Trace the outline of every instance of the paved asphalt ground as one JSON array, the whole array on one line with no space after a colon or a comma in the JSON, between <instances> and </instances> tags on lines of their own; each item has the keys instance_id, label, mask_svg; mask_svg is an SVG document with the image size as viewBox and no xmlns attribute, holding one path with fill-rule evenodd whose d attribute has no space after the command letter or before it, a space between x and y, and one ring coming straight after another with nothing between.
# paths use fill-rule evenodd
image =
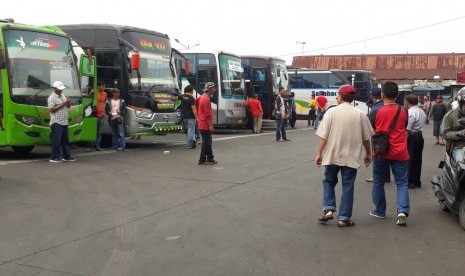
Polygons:
<instances>
[{"instance_id":1,"label":"paved asphalt ground","mask_svg":"<svg viewBox=\"0 0 465 276\"><path fill-rule=\"evenodd\" d=\"M313 165L317 140L313 130L306 128L302 120L296 130L289 130L290 142L275 142L273 130L254 136L247 131L220 131L214 135L214 154L219 163L213 166L197 166L199 150L187 150L183 144L184 136L180 134L161 137L143 137L142 141L128 140L128 150L123 153L109 151L87 152L83 149L73 151L78 162L55 164L49 163L49 147L38 147L27 157L18 157L8 148L0 149L0 172L4 175L0 182L0 275L49 275L53 276L76 275L370 275L465 275L465 232L460 228L457 216L440 211L428 179L441 171L437 167L445 147L433 145L431 125L427 126L423 171L423 188L410 191L411 211L407 228L395 225L395 184L387 184L388 212L385 220L372 218L369 214L371 207L371 184L364 181L371 176L371 167L360 169L357 176L354 215L355 227L339 229L334 221L325 226L316 223L321 211L323 169Z\"/></svg>"}]
</instances>

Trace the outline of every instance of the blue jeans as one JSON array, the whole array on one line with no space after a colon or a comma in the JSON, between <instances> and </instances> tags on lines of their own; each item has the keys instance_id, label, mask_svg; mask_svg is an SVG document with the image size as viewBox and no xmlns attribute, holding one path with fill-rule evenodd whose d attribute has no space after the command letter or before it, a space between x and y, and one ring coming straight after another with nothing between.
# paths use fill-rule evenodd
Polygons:
<instances>
[{"instance_id":1,"label":"blue jeans","mask_svg":"<svg viewBox=\"0 0 465 276\"><path fill-rule=\"evenodd\" d=\"M119 123L115 120L111 120L112 138L112 149L125 149L125 135L124 131L123 122Z\"/></svg>"},{"instance_id":2,"label":"blue jeans","mask_svg":"<svg viewBox=\"0 0 465 276\"><path fill-rule=\"evenodd\" d=\"M342 193L339 211L338 220L349 220L352 215L353 206L354 190L354 184L356 177L357 169L352 168L344 166L332 165L326 165L325 168L325 177L322 183L323 185L323 211L335 211L336 209L335 187L338 182L338 175L339 171L341 172L342 182Z\"/></svg>"},{"instance_id":3,"label":"blue jeans","mask_svg":"<svg viewBox=\"0 0 465 276\"><path fill-rule=\"evenodd\" d=\"M281 138L282 136L282 139L287 139L284 122L284 121L281 117L280 119L276 118L276 124L277 122L276 131L276 139L278 142Z\"/></svg>"},{"instance_id":4,"label":"blue jeans","mask_svg":"<svg viewBox=\"0 0 465 276\"><path fill-rule=\"evenodd\" d=\"M196 132L195 134L196 128L196 120L194 119L184 119L184 123L187 128L187 148L190 148L195 147L196 139L195 140Z\"/></svg>"},{"instance_id":5,"label":"blue jeans","mask_svg":"<svg viewBox=\"0 0 465 276\"><path fill-rule=\"evenodd\" d=\"M51 159L58 160L60 159L60 149L62 150L63 154L63 158L68 159L72 158L71 157L71 152L70 154L69 144L68 125L61 125L57 123L55 123L50 126L51 130L51 134L50 135L52 151Z\"/></svg>"},{"instance_id":6,"label":"blue jeans","mask_svg":"<svg viewBox=\"0 0 465 276\"><path fill-rule=\"evenodd\" d=\"M383 159L375 156L373 159L373 180L372 197L375 208L372 212L379 216L385 216L386 212L386 199L385 195L384 182L386 174L386 170L391 167L397 187L397 213L403 213L408 216L410 207L409 204L408 179L408 161L400 161Z\"/></svg>"}]
</instances>

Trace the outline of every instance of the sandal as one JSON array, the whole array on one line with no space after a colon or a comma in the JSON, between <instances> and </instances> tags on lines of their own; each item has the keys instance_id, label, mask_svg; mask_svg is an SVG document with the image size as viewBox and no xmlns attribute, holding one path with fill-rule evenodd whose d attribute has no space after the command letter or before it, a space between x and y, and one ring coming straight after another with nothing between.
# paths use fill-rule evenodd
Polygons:
<instances>
[{"instance_id":1,"label":"sandal","mask_svg":"<svg viewBox=\"0 0 465 276\"><path fill-rule=\"evenodd\" d=\"M435 145L440 145L440 143L439 142L435 142Z\"/></svg>"},{"instance_id":2,"label":"sandal","mask_svg":"<svg viewBox=\"0 0 465 276\"><path fill-rule=\"evenodd\" d=\"M443 142L441 142L440 145L445 146L445 143Z\"/></svg>"},{"instance_id":3,"label":"sandal","mask_svg":"<svg viewBox=\"0 0 465 276\"><path fill-rule=\"evenodd\" d=\"M322 217L318 218L318 221L321 222L326 222L330 220L333 220L334 219L333 212L332 210L326 210L328 211L324 211L324 213Z\"/></svg>"},{"instance_id":4,"label":"sandal","mask_svg":"<svg viewBox=\"0 0 465 276\"><path fill-rule=\"evenodd\" d=\"M355 223L353 221L349 220L339 220L337 225L339 226L337 227L348 227L355 226Z\"/></svg>"}]
</instances>

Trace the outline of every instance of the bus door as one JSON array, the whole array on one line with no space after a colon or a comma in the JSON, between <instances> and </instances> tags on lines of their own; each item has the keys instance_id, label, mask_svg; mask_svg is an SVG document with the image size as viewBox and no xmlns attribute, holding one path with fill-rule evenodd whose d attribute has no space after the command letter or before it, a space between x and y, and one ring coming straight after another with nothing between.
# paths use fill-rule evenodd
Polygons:
<instances>
[{"instance_id":1,"label":"bus door","mask_svg":"<svg viewBox=\"0 0 465 276\"><path fill-rule=\"evenodd\" d=\"M197 85L195 88L197 92L203 94L203 90L207 82L213 82L215 85L216 91L215 89L215 94L211 97L212 107L215 113L214 124L218 124L218 120L219 100L218 102L219 96L219 91L220 87L219 86L217 70L217 66L197 66Z\"/></svg>"},{"instance_id":2,"label":"bus door","mask_svg":"<svg viewBox=\"0 0 465 276\"><path fill-rule=\"evenodd\" d=\"M4 109L4 100L3 81L3 77L0 70L0 113L2 122L4 127L6 126L6 123ZM5 131L1 131L0 129L0 145L5 145L6 143L6 138ZM0 59L0 68L2 63L1 58L1 56ZM0 51L0 57L2 54L1 49Z\"/></svg>"},{"instance_id":3,"label":"bus door","mask_svg":"<svg viewBox=\"0 0 465 276\"><path fill-rule=\"evenodd\" d=\"M82 102L84 112L83 119L83 129L81 134L80 141L96 141L97 131L97 120L96 111L97 99L96 70L96 58L92 56L90 60L86 54L82 54L80 58L80 72L81 80Z\"/></svg>"},{"instance_id":4,"label":"bus door","mask_svg":"<svg viewBox=\"0 0 465 276\"><path fill-rule=\"evenodd\" d=\"M272 90L270 86L269 79L269 73L266 68L253 68L252 73L251 80L252 78L252 84L254 92L258 97L262 105L263 113L263 119L270 119L271 113L271 108Z\"/></svg>"}]
</instances>

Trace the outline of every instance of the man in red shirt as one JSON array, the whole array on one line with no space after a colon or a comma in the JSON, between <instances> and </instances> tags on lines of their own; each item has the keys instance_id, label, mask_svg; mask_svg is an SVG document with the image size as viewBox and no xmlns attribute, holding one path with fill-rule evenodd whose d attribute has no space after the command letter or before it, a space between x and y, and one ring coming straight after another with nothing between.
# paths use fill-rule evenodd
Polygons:
<instances>
[{"instance_id":1,"label":"man in red shirt","mask_svg":"<svg viewBox=\"0 0 465 276\"><path fill-rule=\"evenodd\" d=\"M318 128L318 124L327 108L328 99L327 99L322 90L321 92L320 90L319 95L316 99L317 107L316 117L314 125L314 129L316 129Z\"/></svg>"},{"instance_id":2,"label":"man in red shirt","mask_svg":"<svg viewBox=\"0 0 465 276\"><path fill-rule=\"evenodd\" d=\"M106 84L102 81L99 81L98 84L97 105L96 104L97 114L96 112L97 118L97 139L95 144L95 148L98 152L99 151L101 150L101 146L102 128L104 123L105 109L105 103L107 98L107 94L105 91Z\"/></svg>"},{"instance_id":3,"label":"man in red shirt","mask_svg":"<svg viewBox=\"0 0 465 276\"><path fill-rule=\"evenodd\" d=\"M213 125L213 111L211 107L211 102L210 98L212 97L216 90L215 86L213 82L207 82L203 91L204 92L198 100L197 114L198 116L198 128L200 132L202 139L202 143L200 156L198 165L210 165L217 164L217 162L214 158L212 150L212 137L211 132L214 130Z\"/></svg>"},{"instance_id":4,"label":"man in red shirt","mask_svg":"<svg viewBox=\"0 0 465 276\"><path fill-rule=\"evenodd\" d=\"M254 129L254 133L261 133L262 120L263 112L260 100L258 100L258 98L257 94L254 94L252 99L248 100L246 104L246 105L251 111L254 122L253 129Z\"/></svg>"},{"instance_id":5,"label":"man in red shirt","mask_svg":"<svg viewBox=\"0 0 465 276\"><path fill-rule=\"evenodd\" d=\"M370 213L373 217L380 218L385 218L386 212L386 202L384 186L384 182L387 169L391 167L397 187L397 224L401 226L406 226L406 218L409 214L409 205L408 182L407 174L409 157L407 143L407 133L406 129L408 121L408 113L406 109L396 104L395 100L398 94L398 87L396 83L392 82L386 82L382 88L381 96L385 105L373 109L370 117L375 133L384 132L388 133L389 139L389 144L388 151L384 154L378 155L374 155L373 162L373 178L372 197L375 207ZM395 117L397 112L399 112L397 121L390 131L390 127Z\"/></svg>"}]
</instances>

